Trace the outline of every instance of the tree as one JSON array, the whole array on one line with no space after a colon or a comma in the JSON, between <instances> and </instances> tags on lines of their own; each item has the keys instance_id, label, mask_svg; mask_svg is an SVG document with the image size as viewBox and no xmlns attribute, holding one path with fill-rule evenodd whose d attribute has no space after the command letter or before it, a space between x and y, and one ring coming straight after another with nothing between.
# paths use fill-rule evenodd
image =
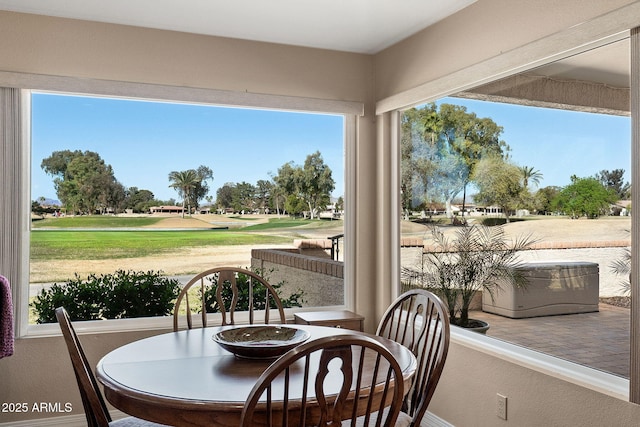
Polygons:
<instances>
[{"instance_id":1,"label":"tree","mask_svg":"<svg viewBox=\"0 0 640 427\"><path fill-rule=\"evenodd\" d=\"M196 169L196 173L197 179L192 190L190 194L190 205L197 209L198 209L200 201L206 197L210 190L207 181L213 180L213 172L208 166L201 165Z\"/></svg>"},{"instance_id":2,"label":"tree","mask_svg":"<svg viewBox=\"0 0 640 427\"><path fill-rule=\"evenodd\" d=\"M232 205L235 211L253 212L256 206L256 187L249 183L244 181L236 184L234 188Z\"/></svg>"},{"instance_id":3,"label":"tree","mask_svg":"<svg viewBox=\"0 0 640 427\"><path fill-rule=\"evenodd\" d=\"M256 201L258 206L262 212L266 212L270 205L270 201L272 197L272 191L274 187L274 182L267 180L258 180L256 184Z\"/></svg>"},{"instance_id":4,"label":"tree","mask_svg":"<svg viewBox=\"0 0 640 427\"><path fill-rule=\"evenodd\" d=\"M149 207L155 204L155 199L154 195L151 191L144 189L139 189L136 187L131 187L126 190L124 203L123 205L125 209L130 209L137 213L144 212L148 211Z\"/></svg>"},{"instance_id":5,"label":"tree","mask_svg":"<svg viewBox=\"0 0 640 427\"><path fill-rule=\"evenodd\" d=\"M557 198L561 191L561 188L556 186L548 186L538 190L534 196L534 207L539 213L548 214L554 212L554 200Z\"/></svg>"},{"instance_id":6,"label":"tree","mask_svg":"<svg viewBox=\"0 0 640 427\"><path fill-rule=\"evenodd\" d=\"M440 114L443 124L443 135L447 141L449 153L459 155L467 168L457 172L463 187L457 191L453 190L449 193L448 203L460 192L463 191L463 213L465 209L466 195L466 189L474 174L475 168L479 161L488 156L497 156L504 158L510 147L499 137L504 129L489 118L478 118L476 114L467 112L466 107L448 104L441 104L440 109Z\"/></svg>"},{"instance_id":7,"label":"tree","mask_svg":"<svg viewBox=\"0 0 640 427\"><path fill-rule=\"evenodd\" d=\"M617 195L614 190L606 188L597 178L579 178L574 175L571 177L572 183L562 190L555 202L558 208L575 219L584 216L588 218L597 218L608 211L610 204L614 203L617 199Z\"/></svg>"},{"instance_id":8,"label":"tree","mask_svg":"<svg viewBox=\"0 0 640 427\"><path fill-rule=\"evenodd\" d=\"M320 206L326 206L330 201L330 195L335 187L335 182L332 177L332 170L325 164L319 151L312 154L307 157L303 166L299 186L302 197L308 205L312 220L315 216Z\"/></svg>"},{"instance_id":9,"label":"tree","mask_svg":"<svg viewBox=\"0 0 640 427\"><path fill-rule=\"evenodd\" d=\"M416 208L427 208L431 201L437 198L431 187L431 180L438 168L437 157L437 137L441 130L441 125L435 104L431 104L419 109L413 108L404 112L401 118L401 199L402 209L407 220L411 211Z\"/></svg>"},{"instance_id":10,"label":"tree","mask_svg":"<svg viewBox=\"0 0 640 427\"><path fill-rule=\"evenodd\" d=\"M532 167L526 166L521 166L520 169L522 175L523 183L523 188L528 189L529 182L536 183L534 184L538 185L543 177L543 175L540 171L536 170Z\"/></svg>"},{"instance_id":11,"label":"tree","mask_svg":"<svg viewBox=\"0 0 640 427\"><path fill-rule=\"evenodd\" d=\"M169 187L176 189L179 195L183 198L182 205L182 216L184 219L185 203L188 203L189 211L191 215L190 194L194 190L198 177L196 171L192 169L184 171L174 171L170 172L168 178L171 183Z\"/></svg>"},{"instance_id":12,"label":"tree","mask_svg":"<svg viewBox=\"0 0 640 427\"><path fill-rule=\"evenodd\" d=\"M182 215L184 218L184 212L185 202L187 205L190 214L192 206L197 209L199 205L199 201L206 197L209 191L207 181L213 179L213 171L208 167L202 165L195 169L191 169L184 171L173 171L169 173L169 180L171 183L169 187L176 189L178 193L183 199L183 211Z\"/></svg>"},{"instance_id":13,"label":"tree","mask_svg":"<svg viewBox=\"0 0 640 427\"><path fill-rule=\"evenodd\" d=\"M189 209L189 214L191 214L191 207L198 209L200 200L204 199L209 192L209 187L206 182L213 179L213 171L206 166L199 166L198 169L189 169L185 171L174 171L169 173L169 187L174 188L178 191L178 195L182 198L182 216L184 219L184 207L186 202Z\"/></svg>"},{"instance_id":14,"label":"tree","mask_svg":"<svg viewBox=\"0 0 640 427\"><path fill-rule=\"evenodd\" d=\"M296 210L300 208L299 203L301 199L309 210L312 220L316 215L319 207L328 204L330 200L330 195L335 187L335 183L332 177L331 169L325 164L319 151L318 151L306 157L304 166L300 167L295 165L291 162L285 164L278 169L278 173L274 180L278 187L283 190L286 197L285 208L291 212L289 207L295 206Z\"/></svg>"},{"instance_id":15,"label":"tree","mask_svg":"<svg viewBox=\"0 0 640 427\"><path fill-rule=\"evenodd\" d=\"M43 159L41 166L46 173L54 177L54 186L58 198L67 208L67 212L83 212L89 214L99 211L103 212L108 208L117 209L124 199L124 187L115 178L112 167L104 162L97 152L75 150L54 151L48 158Z\"/></svg>"},{"instance_id":16,"label":"tree","mask_svg":"<svg viewBox=\"0 0 640 427\"><path fill-rule=\"evenodd\" d=\"M216 193L216 204L218 207L218 209L226 210L226 208L231 208L233 204L233 195L235 184L230 182L228 182L218 189Z\"/></svg>"},{"instance_id":17,"label":"tree","mask_svg":"<svg viewBox=\"0 0 640 427\"><path fill-rule=\"evenodd\" d=\"M500 138L503 129L489 118L478 118L475 113L467 112L466 107L443 103L438 109L435 104L428 104L422 108L407 110L403 116L402 123L401 150L402 173L401 180L402 201L405 212L416 205L416 195L420 194L419 198L423 208L434 202L444 203L450 217L452 200L462 191L463 211L466 198L466 188L471 181L476 164L483 158L490 155L503 157L510 148Z\"/></svg>"},{"instance_id":18,"label":"tree","mask_svg":"<svg viewBox=\"0 0 640 427\"><path fill-rule=\"evenodd\" d=\"M627 182L625 184L623 180L625 171L624 169L615 169L611 171L605 170L601 170L595 177L603 186L614 191L619 200L626 200L630 198L631 185Z\"/></svg>"},{"instance_id":19,"label":"tree","mask_svg":"<svg viewBox=\"0 0 640 427\"><path fill-rule=\"evenodd\" d=\"M510 213L517 208L524 190L520 176L520 169L516 166L506 161L497 155L481 160L476 166L473 178L479 189L479 192L474 199L478 202L501 207L506 218L507 224L510 220Z\"/></svg>"}]
</instances>

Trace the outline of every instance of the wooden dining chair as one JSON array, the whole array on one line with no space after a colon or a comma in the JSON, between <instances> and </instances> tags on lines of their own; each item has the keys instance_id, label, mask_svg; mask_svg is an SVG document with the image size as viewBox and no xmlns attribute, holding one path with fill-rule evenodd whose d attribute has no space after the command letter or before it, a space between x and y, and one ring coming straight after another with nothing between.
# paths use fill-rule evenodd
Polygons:
<instances>
[{"instance_id":1,"label":"wooden dining chair","mask_svg":"<svg viewBox=\"0 0 640 427\"><path fill-rule=\"evenodd\" d=\"M335 426L344 425L383 426L388 427L393 426L400 411L404 394L403 374L398 362L384 346L372 338L356 334L329 336L305 343L291 350L270 365L260 377L250 393L242 412L240 425L244 427L265 426L269 427L280 426Z\"/></svg>"},{"instance_id":2,"label":"wooden dining chair","mask_svg":"<svg viewBox=\"0 0 640 427\"><path fill-rule=\"evenodd\" d=\"M228 267L221 267L207 270L196 275L185 285L178 297L174 306L173 325L174 332L179 330L179 320L181 316L186 316L187 329L193 329L192 310L190 299L194 297L191 290L194 285L199 285L199 293L197 297L201 300L196 309L200 312L202 328L207 326L207 313L219 311L222 318L222 325L235 325L235 315L238 310L238 306L248 306L249 317L248 324L261 323L271 323L270 315L273 310L277 310L278 315L275 322L282 324L286 323L283 305L275 289L263 278L257 274L247 269ZM255 311L263 311L263 316L256 319ZM216 287L214 295L209 296L211 291L207 292L212 286ZM185 313L181 312L183 304Z\"/></svg>"},{"instance_id":3,"label":"wooden dining chair","mask_svg":"<svg viewBox=\"0 0 640 427\"><path fill-rule=\"evenodd\" d=\"M443 370L448 352L450 337L450 331L449 320L446 308L440 299L432 293L423 289L414 289L400 295L385 312L375 334L395 341L410 349L416 357L418 365L411 387L406 396L402 411L399 420L407 419L401 425L419 426L435 391Z\"/></svg>"},{"instance_id":4,"label":"wooden dining chair","mask_svg":"<svg viewBox=\"0 0 640 427\"><path fill-rule=\"evenodd\" d=\"M159 424L133 417L127 417L119 420L113 421L109 413L103 397L99 389L98 384L91 367L86 357L82 346L70 320L69 315L63 307L60 307L55 310L56 317L61 329L70 357L82 400L88 427L167 427Z\"/></svg>"}]
</instances>

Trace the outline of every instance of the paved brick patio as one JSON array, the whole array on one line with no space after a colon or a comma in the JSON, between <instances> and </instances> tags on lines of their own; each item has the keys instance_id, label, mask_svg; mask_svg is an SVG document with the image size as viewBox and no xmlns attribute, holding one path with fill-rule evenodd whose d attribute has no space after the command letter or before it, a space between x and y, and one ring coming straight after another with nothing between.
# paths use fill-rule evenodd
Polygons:
<instances>
[{"instance_id":1,"label":"paved brick patio","mask_svg":"<svg viewBox=\"0 0 640 427\"><path fill-rule=\"evenodd\" d=\"M513 319L478 311L470 312L470 317L488 321L491 326L486 335L594 368L627 378L629 378L630 324L630 309L600 303L599 312L518 319Z\"/></svg>"}]
</instances>

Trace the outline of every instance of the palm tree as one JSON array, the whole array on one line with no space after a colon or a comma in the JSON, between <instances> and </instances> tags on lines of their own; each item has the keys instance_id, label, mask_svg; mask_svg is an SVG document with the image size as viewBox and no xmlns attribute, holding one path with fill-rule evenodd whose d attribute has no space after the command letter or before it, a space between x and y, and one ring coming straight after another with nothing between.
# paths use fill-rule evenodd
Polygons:
<instances>
[{"instance_id":1,"label":"palm tree","mask_svg":"<svg viewBox=\"0 0 640 427\"><path fill-rule=\"evenodd\" d=\"M622 253L622 257L615 261L610 264L610 268L613 273L617 275L621 275L625 278L620 284L621 290L627 295L631 294L630 276L631 270L631 251L629 248L625 248Z\"/></svg>"},{"instance_id":2,"label":"palm tree","mask_svg":"<svg viewBox=\"0 0 640 427\"><path fill-rule=\"evenodd\" d=\"M185 171L174 171L170 172L168 178L171 183L169 187L176 189L183 200L182 216L184 219L185 203L188 203L189 212L191 212L190 197L191 192L199 181L198 173L192 169Z\"/></svg>"},{"instance_id":3,"label":"palm tree","mask_svg":"<svg viewBox=\"0 0 640 427\"><path fill-rule=\"evenodd\" d=\"M520 169L522 176L524 189L528 188L528 183L531 182L535 183L537 186L543 178L543 174L540 171L536 170L535 171L533 167L523 166Z\"/></svg>"},{"instance_id":4,"label":"palm tree","mask_svg":"<svg viewBox=\"0 0 640 427\"><path fill-rule=\"evenodd\" d=\"M450 237L437 227L432 228L432 243L422 255L420 264L416 267L402 267L402 280L404 285L410 287L423 287L439 295L447 305L451 324L463 327L470 327L476 322L468 317L473 297L477 292L484 292L493 299L503 286L512 286L516 288L524 288L528 283L527 279L520 268L522 264L518 256L520 251L528 250L538 240L531 235L518 236L511 240L507 238L504 226L490 227L476 224L460 228Z\"/></svg>"}]
</instances>

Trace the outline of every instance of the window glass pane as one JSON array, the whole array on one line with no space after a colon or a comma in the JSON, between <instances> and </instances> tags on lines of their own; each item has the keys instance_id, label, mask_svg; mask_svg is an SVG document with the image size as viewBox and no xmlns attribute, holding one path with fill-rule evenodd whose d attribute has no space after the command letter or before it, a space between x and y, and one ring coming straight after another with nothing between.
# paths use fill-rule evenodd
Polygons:
<instances>
[{"instance_id":1,"label":"window glass pane","mask_svg":"<svg viewBox=\"0 0 640 427\"><path fill-rule=\"evenodd\" d=\"M280 285L281 297L293 305L342 305L344 301L343 279L291 267L294 263L279 266L270 261L269 253L275 249L289 257L310 257L331 263L331 237L343 234L344 154L344 116L233 108L47 93L32 94L32 220L30 274L31 323L39 321L36 310L49 313L54 304L74 305L86 318L127 317L132 313L127 297L111 298L116 307L107 314L92 298L109 301L104 292L121 295L137 293L160 307L155 311L134 316L165 315L172 305L173 279L182 284L200 271L221 266L261 269L272 284ZM114 290L113 286L135 281L166 284L166 296L142 287ZM334 256L342 260L342 239L335 239ZM327 282L326 287L307 288L308 283ZM60 290L55 284L79 288L73 292ZM47 298L38 298L44 288Z\"/></svg>"},{"instance_id":2,"label":"window glass pane","mask_svg":"<svg viewBox=\"0 0 640 427\"><path fill-rule=\"evenodd\" d=\"M487 335L624 377L629 377L629 276L631 241L631 194L630 119L628 113L628 44L624 43L599 49L555 64L406 111L402 120L402 286L428 286L439 294L454 309L454 322L465 323L468 314L462 310L464 297L471 296L468 317L490 323ZM622 76L598 68L605 58L620 57ZM517 266L515 281L505 276L503 266ZM525 250L508 253L515 246Z\"/></svg>"}]
</instances>

